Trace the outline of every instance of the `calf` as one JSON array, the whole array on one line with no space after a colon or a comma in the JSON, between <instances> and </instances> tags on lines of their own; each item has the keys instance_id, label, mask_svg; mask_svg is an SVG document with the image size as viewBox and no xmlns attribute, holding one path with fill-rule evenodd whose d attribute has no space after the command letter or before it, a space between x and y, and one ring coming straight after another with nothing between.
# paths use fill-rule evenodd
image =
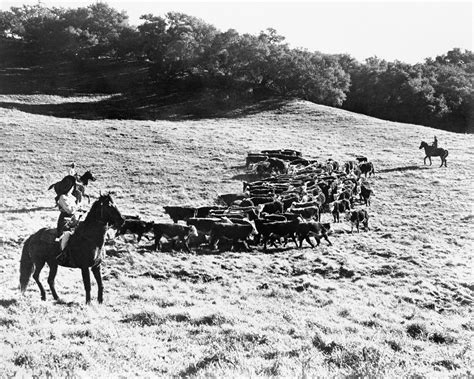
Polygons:
<instances>
[{"instance_id":1,"label":"calf","mask_svg":"<svg viewBox=\"0 0 474 379\"><path fill-rule=\"evenodd\" d=\"M352 212L347 212L346 216L346 220L351 222L351 234L353 231L353 226L356 225L357 231L358 233L359 231L359 224L361 223L363 224L365 229L369 231L369 227L368 222L369 218L368 214L365 210L361 209L360 210L350 211Z\"/></svg>"},{"instance_id":2,"label":"calf","mask_svg":"<svg viewBox=\"0 0 474 379\"><path fill-rule=\"evenodd\" d=\"M332 205L333 207L331 212L332 212L334 220L335 223L340 222L340 213L344 213L345 211L349 211L351 208L350 202L346 199L341 199L343 200L338 200L333 202Z\"/></svg>"},{"instance_id":3,"label":"calf","mask_svg":"<svg viewBox=\"0 0 474 379\"><path fill-rule=\"evenodd\" d=\"M161 237L164 237L168 240L172 239L173 243L173 249L175 244L175 240L177 239L183 243L187 252L191 253L190 252L188 244L188 241L191 236L197 237L198 235L196 228L193 225L187 226L176 224L155 223L153 226L153 230L155 238L154 250L157 250L158 246L162 249L160 241Z\"/></svg>"},{"instance_id":4,"label":"calf","mask_svg":"<svg viewBox=\"0 0 474 379\"><path fill-rule=\"evenodd\" d=\"M223 223L216 223L212 228L210 234L210 241L209 245L212 250L221 239L227 239L232 241L231 249L238 245L240 241L248 251L247 240L251 235L255 233L255 227L248 222L245 224Z\"/></svg>"},{"instance_id":5,"label":"calf","mask_svg":"<svg viewBox=\"0 0 474 379\"><path fill-rule=\"evenodd\" d=\"M163 208L173 221L175 223L179 222L177 221L179 220L183 220L185 221L190 218L195 217L196 210L197 209L193 207L179 206L164 206Z\"/></svg>"},{"instance_id":6,"label":"calf","mask_svg":"<svg viewBox=\"0 0 474 379\"><path fill-rule=\"evenodd\" d=\"M372 162L364 162L359 165L360 172L365 175L366 178L368 173L370 177L373 174L375 174L374 166L373 166Z\"/></svg>"},{"instance_id":7,"label":"calf","mask_svg":"<svg viewBox=\"0 0 474 379\"><path fill-rule=\"evenodd\" d=\"M144 234L152 231L153 227L153 222L147 222L138 220L134 218L132 219L126 219L122 225L118 230L115 236L123 235L128 234L136 234L138 238L137 241L139 243L143 235Z\"/></svg>"}]
</instances>

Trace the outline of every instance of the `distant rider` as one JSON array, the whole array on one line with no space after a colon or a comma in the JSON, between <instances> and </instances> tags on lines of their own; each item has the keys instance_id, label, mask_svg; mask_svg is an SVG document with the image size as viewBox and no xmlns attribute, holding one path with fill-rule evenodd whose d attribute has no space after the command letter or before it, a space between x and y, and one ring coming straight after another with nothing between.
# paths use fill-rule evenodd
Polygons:
<instances>
[{"instance_id":1,"label":"distant rider","mask_svg":"<svg viewBox=\"0 0 474 379\"><path fill-rule=\"evenodd\" d=\"M436 136L434 136L434 141L432 145L433 148L438 148L438 141Z\"/></svg>"}]
</instances>

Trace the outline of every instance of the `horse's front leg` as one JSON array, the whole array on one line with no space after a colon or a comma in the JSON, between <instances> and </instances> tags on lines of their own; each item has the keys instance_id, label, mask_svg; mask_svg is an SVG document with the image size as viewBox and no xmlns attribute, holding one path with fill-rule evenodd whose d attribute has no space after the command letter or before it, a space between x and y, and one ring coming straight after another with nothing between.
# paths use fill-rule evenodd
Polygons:
<instances>
[{"instance_id":1,"label":"horse's front leg","mask_svg":"<svg viewBox=\"0 0 474 379\"><path fill-rule=\"evenodd\" d=\"M48 279L48 283L54 299L58 302L59 298L55 289L55 277L57 273L58 265L56 262L48 262L49 267L50 269Z\"/></svg>"},{"instance_id":2,"label":"horse's front leg","mask_svg":"<svg viewBox=\"0 0 474 379\"><path fill-rule=\"evenodd\" d=\"M101 304L103 301L103 286L101 274L101 266L99 265L92 267L92 271L98 286L98 302Z\"/></svg>"},{"instance_id":3,"label":"horse's front leg","mask_svg":"<svg viewBox=\"0 0 474 379\"><path fill-rule=\"evenodd\" d=\"M430 166L432 165L432 161L431 156L427 157L429 158Z\"/></svg>"},{"instance_id":4,"label":"horse's front leg","mask_svg":"<svg viewBox=\"0 0 474 379\"><path fill-rule=\"evenodd\" d=\"M89 304L91 299L90 294L91 288L90 277L89 268L87 267L81 269L84 286L86 293L86 304Z\"/></svg>"}]
</instances>

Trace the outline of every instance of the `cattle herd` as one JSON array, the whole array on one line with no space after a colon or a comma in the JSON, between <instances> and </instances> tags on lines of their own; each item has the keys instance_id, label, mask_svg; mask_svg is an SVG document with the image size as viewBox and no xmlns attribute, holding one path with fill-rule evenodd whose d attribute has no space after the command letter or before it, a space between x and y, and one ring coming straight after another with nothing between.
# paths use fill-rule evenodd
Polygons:
<instances>
[{"instance_id":1,"label":"cattle herd","mask_svg":"<svg viewBox=\"0 0 474 379\"><path fill-rule=\"evenodd\" d=\"M116 236L130 233L138 236L138 242L149 233L153 233L155 250L163 248L162 241L163 236L175 249L177 242L189 252L191 248L200 248L225 250L242 249L249 250L249 245L262 246L265 251L268 246L284 247L290 239L297 247L302 247L304 241L313 247L312 237L319 246L321 239L325 239L329 245L330 223L321 223L321 214L328 213L335 224L341 222L340 214L344 215L343 220L350 222L352 232L354 227L359 231L361 226L369 231L369 216L366 209L370 204L370 199L373 192L367 180L374 172L374 165L361 155L356 160L340 163L330 158L323 162L303 158L301 152L293 150L266 150L259 153L248 153L246 160L246 167L250 174L256 176L258 180L250 182L243 182L242 192L221 194L213 205L197 207L185 206L164 206L165 213L172 219L173 223L162 223L146 222L135 216L128 216Z\"/></svg>"}]
</instances>

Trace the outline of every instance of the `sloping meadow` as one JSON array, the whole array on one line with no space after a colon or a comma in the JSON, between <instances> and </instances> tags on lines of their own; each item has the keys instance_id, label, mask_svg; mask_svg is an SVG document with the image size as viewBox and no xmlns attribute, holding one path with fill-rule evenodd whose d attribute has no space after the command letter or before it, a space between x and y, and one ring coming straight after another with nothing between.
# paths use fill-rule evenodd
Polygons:
<instances>
[{"instance_id":1,"label":"sloping meadow","mask_svg":"<svg viewBox=\"0 0 474 379\"><path fill-rule=\"evenodd\" d=\"M2 199L0 218L2 244L0 312L0 374L5 375L68 375L91 376L107 375L170 376L327 376L354 375L378 377L472 375L473 341L472 303L474 299L472 271L473 174L473 137L412 125L392 123L302 101L290 101L275 109L232 118L173 121L85 120L52 117L0 108L2 140ZM138 244L130 235L106 243L107 255L103 270L105 284L104 305L97 305L95 282L92 305L86 306L80 270L60 268L55 282L62 301L55 303L49 293L44 303L33 280L22 298L18 290L19 262L23 240L43 226L55 226L54 192L46 188L66 174L66 165L75 160L80 174L89 169L99 178L86 189L94 197L101 191L113 191L116 203L123 214L136 214L148 221L170 221L162 210L164 205L213 205L219 193L239 192L246 177L245 158L247 152L281 148L299 149L305 157L323 160L330 158L343 162L365 154L375 165L376 174L368 179L375 193L369 210L371 231L351 234L348 223L332 224L331 247L324 240L319 247L276 249L189 255L183 252L153 252L146 238ZM440 146L449 150L448 168L439 168L439 158L433 158L433 167L423 166L424 151L418 149L422 139L430 143L436 134ZM62 99L47 97L33 100L58 103ZM323 214L323 222L333 221L329 214ZM27 98L16 98L9 101L32 101ZM46 286L47 268L41 275ZM83 103L85 98L67 99Z\"/></svg>"}]
</instances>

